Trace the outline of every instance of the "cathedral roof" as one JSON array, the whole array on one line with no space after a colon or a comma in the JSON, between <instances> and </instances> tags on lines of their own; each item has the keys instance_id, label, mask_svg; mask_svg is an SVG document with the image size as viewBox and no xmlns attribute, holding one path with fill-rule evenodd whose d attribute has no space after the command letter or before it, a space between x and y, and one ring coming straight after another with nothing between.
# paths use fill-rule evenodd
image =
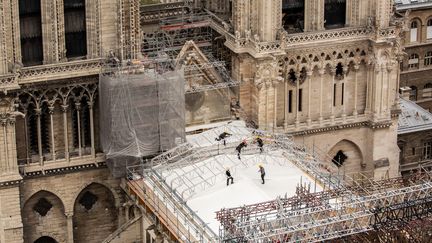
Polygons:
<instances>
[{"instance_id":1,"label":"cathedral roof","mask_svg":"<svg viewBox=\"0 0 432 243\"><path fill-rule=\"evenodd\" d=\"M399 117L398 124L398 134L404 134L414 132L423 131L427 130L432 129L432 114L418 105L414 102L400 98L400 103L401 113Z\"/></svg>"},{"instance_id":2,"label":"cathedral roof","mask_svg":"<svg viewBox=\"0 0 432 243\"><path fill-rule=\"evenodd\" d=\"M399 10L417 9L422 8L427 8L432 7L432 0L395 0L396 9Z\"/></svg>"}]
</instances>

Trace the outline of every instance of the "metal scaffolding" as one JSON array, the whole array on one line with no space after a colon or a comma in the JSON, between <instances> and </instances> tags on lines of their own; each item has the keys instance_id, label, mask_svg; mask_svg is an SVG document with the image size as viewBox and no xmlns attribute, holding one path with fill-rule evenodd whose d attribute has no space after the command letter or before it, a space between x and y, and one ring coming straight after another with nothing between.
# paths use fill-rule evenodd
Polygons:
<instances>
[{"instance_id":1,"label":"metal scaffolding","mask_svg":"<svg viewBox=\"0 0 432 243\"><path fill-rule=\"evenodd\" d=\"M251 142L249 146L242 152L243 160L238 160L235 153L235 147L243 140L253 141L258 135L264 139L266 143L265 154L271 154L271 157L278 156L291 162L303 160L302 164L321 177L316 176L316 183L324 184L329 181L325 176L337 178L319 166L320 162L306 153L304 148L297 146L293 143L292 138L282 134L276 134L234 125L228 124L199 134L187 142L158 156L151 160L151 166L141 165L128 167L128 190L140 200L154 214L163 219L159 220L168 231L176 235L172 237L177 240L184 236L189 241L210 242L217 242L221 239L213 232L201 220L185 203L196 193L212 186L223 177L227 165L233 172L240 166L253 166L257 163L256 156L247 156L261 153L259 148ZM224 146L214 139L223 131L233 134ZM331 183L326 187L334 187ZM184 240L180 242L188 242Z\"/></svg>"},{"instance_id":2,"label":"metal scaffolding","mask_svg":"<svg viewBox=\"0 0 432 243\"><path fill-rule=\"evenodd\" d=\"M130 183L142 183L154 189L156 186L166 188L157 195L165 204L172 200L171 212L195 215L185 204L193 195L214 185L227 165L234 170L254 160L247 157L241 161L235 158L234 147L245 138L249 141L258 135L266 140L266 152L278 157L278 151L284 151L279 154L295 164L326 189L316 193L316 185L307 184L300 182L297 187L296 196L288 198L279 198L275 200L241 207L220 210L216 215L221 224L219 237L202 234L194 235L203 242L222 242L232 240L239 242L247 241L268 242L309 242L339 239L356 236L365 237L388 228L395 228L408 225L413 221L431 216L432 210L432 193L431 173L424 169L407 177L394 178L378 181L368 178L368 175L352 174L339 175L333 172L335 165L330 161L320 161L317 154L309 153L315 151L294 143L291 137L281 134L276 134L228 124L202 133L186 143L155 158L151 169L138 166L128 168ZM185 225L194 224L195 232L205 232L209 230L199 220L196 214L192 221L184 220ZM233 134L232 139L227 141L226 147L213 139L222 131ZM255 146L250 146L243 154L257 154L260 150ZM181 231L181 229L175 228L170 231ZM205 173L212 170L215 173Z\"/></svg>"},{"instance_id":3,"label":"metal scaffolding","mask_svg":"<svg viewBox=\"0 0 432 243\"><path fill-rule=\"evenodd\" d=\"M307 241L320 241L336 239L377 229L383 227L393 227L401 221L408 221L431 216L432 208L430 193L432 190L431 175L429 171L423 170L423 172L406 179L398 178L349 186L311 194L300 193L293 198L283 199L232 209L224 209L217 213L218 218L221 222L222 228L220 233L222 239L253 240L290 242Z\"/></svg>"}]
</instances>

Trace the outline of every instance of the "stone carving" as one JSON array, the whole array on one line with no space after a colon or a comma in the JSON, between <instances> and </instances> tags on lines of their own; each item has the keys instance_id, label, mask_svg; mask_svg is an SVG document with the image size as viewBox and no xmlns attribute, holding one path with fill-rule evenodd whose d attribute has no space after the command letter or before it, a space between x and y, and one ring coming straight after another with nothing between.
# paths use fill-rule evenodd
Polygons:
<instances>
[{"instance_id":1,"label":"stone carving","mask_svg":"<svg viewBox=\"0 0 432 243\"><path fill-rule=\"evenodd\" d=\"M252 37L254 37L254 41L256 42L260 42L260 40L258 34L256 34Z\"/></svg>"},{"instance_id":2,"label":"stone carving","mask_svg":"<svg viewBox=\"0 0 432 243\"><path fill-rule=\"evenodd\" d=\"M251 37L251 30L249 29L245 31L245 36L246 40L249 40Z\"/></svg>"}]
</instances>

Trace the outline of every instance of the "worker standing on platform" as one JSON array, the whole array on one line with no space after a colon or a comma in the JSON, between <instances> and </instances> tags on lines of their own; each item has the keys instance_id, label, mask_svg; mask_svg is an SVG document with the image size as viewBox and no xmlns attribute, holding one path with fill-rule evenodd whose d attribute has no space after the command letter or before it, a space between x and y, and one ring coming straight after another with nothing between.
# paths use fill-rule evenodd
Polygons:
<instances>
[{"instance_id":1,"label":"worker standing on platform","mask_svg":"<svg viewBox=\"0 0 432 243\"><path fill-rule=\"evenodd\" d=\"M242 147L247 147L247 142L245 138L236 148L236 149L238 153L238 158L240 161L241 157L240 159L241 150L244 148Z\"/></svg>"},{"instance_id":2,"label":"worker standing on platform","mask_svg":"<svg viewBox=\"0 0 432 243\"><path fill-rule=\"evenodd\" d=\"M260 153L264 152L263 151L263 146L264 144L262 139L258 136L255 141L257 142L255 143L257 143L260 150Z\"/></svg>"},{"instance_id":3,"label":"worker standing on platform","mask_svg":"<svg viewBox=\"0 0 432 243\"><path fill-rule=\"evenodd\" d=\"M229 168L226 169L227 183L227 187L229 185L229 181L231 180L231 184L233 184L233 178L230 172Z\"/></svg>"},{"instance_id":4,"label":"worker standing on platform","mask_svg":"<svg viewBox=\"0 0 432 243\"><path fill-rule=\"evenodd\" d=\"M264 180L265 175L265 171L263 166L261 165L259 165L259 171L257 172L260 172L262 181L262 184L265 184L265 178Z\"/></svg>"}]
</instances>

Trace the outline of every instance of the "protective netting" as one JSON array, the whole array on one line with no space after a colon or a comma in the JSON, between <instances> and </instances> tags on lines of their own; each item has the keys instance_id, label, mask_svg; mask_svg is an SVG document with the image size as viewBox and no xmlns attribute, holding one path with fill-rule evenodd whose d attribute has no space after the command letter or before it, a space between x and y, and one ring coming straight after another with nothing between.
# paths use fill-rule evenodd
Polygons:
<instances>
[{"instance_id":1,"label":"protective netting","mask_svg":"<svg viewBox=\"0 0 432 243\"><path fill-rule=\"evenodd\" d=\"M125 176L126 167L141 162L143 157L150 156L172 148L185 140L185 111L184 80L182 72L162 70L156 66L151 68L138 65L119 68L111 68L104 70L100 77L99 88L100 92L101 144L106 157L107 164L115 177Z\"/></svg>"}]
</instances>

